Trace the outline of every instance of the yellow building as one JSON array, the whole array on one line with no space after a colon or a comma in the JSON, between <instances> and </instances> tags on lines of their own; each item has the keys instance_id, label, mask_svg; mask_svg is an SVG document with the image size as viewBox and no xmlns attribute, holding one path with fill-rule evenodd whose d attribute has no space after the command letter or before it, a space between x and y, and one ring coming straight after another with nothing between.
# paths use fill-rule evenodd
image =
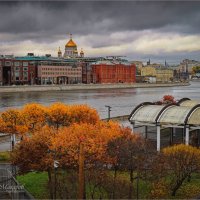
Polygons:
<instances>
[{"instance_id":1,"label":"yellow building","mask_svg":"<svg viewBox=\"0 0 200 200\"><path fill-rule=\"evenodd\" d=\"M137 67L140 71L143 66L143 62L141 61L131 61L131 63L136 65L136 69Z\"/></svg>"},{"instance_id":2,"label":"yellow building","mask_svg":"<svg viewBox=\"0 0 200 200\"><path fill-rule=\"evenodd\" d=\"M156 82L169 82L173 80L173 71L172 69L162 68L156 68L147 66L142 68L141 69L141 76L146 77L156 77Z\"/></svg>"},{"instance_id":3,"label":"yellow building","mask_svg":"<svg viewBox=\"0 0 200 200\"><path fill-rule=\"evenodd\" d=\"M161 69L156 69L156 81L159 82L169 82L173 81L173 71L172 69L160 68Z\"/></svg>"}]
</instances>

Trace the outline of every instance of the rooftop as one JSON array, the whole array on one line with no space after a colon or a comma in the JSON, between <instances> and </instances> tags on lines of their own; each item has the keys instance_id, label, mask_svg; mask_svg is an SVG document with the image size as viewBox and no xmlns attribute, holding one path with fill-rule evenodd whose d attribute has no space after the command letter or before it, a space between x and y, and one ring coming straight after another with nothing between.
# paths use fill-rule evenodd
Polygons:
<instances>
[{"instance_id":1,"label":"rooftop","mask_svg":"<svg viewBox=\"0 0 200 200\"><path fill-rule=\"evenodd\" d=\"M188 125L192 127L200 127L200 102L195 100L191 100L187 98L183 98L176 103L174 104L160 105L155 105L155 103L147 102L142 103L135 108L132 112L129 117L129 121L132 123L137 124L146 124L154 126L154 125L159 124L165 126L184 126Z\"/></svg>"}]
</instances>

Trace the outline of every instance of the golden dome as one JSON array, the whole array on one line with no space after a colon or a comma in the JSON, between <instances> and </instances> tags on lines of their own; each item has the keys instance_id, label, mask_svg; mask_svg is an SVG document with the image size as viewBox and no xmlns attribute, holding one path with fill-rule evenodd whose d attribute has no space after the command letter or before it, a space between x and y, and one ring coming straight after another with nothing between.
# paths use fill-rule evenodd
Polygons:
<instances>
[{"instance_id":1,"label":"golden dome","mask_svg":"<svg viewBox=\"0 0 200 200\"><path fill-rule=\"evenodd\" d=\"M77 47L76 43L71 39L70 39L65 46L66 47Z\"/></svg>"}]
</instances>

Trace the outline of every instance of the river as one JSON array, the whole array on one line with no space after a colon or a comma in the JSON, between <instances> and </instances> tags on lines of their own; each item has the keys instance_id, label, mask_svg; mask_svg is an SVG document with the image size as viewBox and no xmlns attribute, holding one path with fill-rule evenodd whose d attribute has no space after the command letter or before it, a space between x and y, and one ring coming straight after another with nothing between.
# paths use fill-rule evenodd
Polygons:
<instances>
[{"instance_id":1,"label":"river","mask_svg":"<svg viewBox=\"0 0 200 200\"><path fill-rule=\"evenodd\" d=\"M21 107L25 104L32 102L35 102L47 105L51 104L55 102L62 102L68 104L87 104L96 109L99 113L101 118L107 118L107 109L105 105L111 106L111 117L114 116L126 115L130 114L134 107L140 103L146 101L156 101L160 100L163 96L167 94L172 95L177 99L181 98L186 97L193 99L200 99L200 82L191 82L190 86L165 87L155 88L146 88L112 89L104 89L92 90L84 91L86 90L70 91L63 91L41 92L32 92L10 93L4 93L0 94L0 112L8 108L17 108Z\"/></svg>"}]
</instances>

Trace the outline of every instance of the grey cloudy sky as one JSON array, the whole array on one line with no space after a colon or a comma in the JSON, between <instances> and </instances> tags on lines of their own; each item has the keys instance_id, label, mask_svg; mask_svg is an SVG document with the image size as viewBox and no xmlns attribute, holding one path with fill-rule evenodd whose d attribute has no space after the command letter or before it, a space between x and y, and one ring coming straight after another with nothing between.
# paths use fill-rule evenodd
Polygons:
<instances>
[{"instance_id":1,"label":"grey cloudy sky","mask_svg":"<svg viewBox=\"0 0 200 200\"><path fill-rule=\"evenodd\" d=\"M152 58L154 60L164 62L165 58L171 63L179 61L184 58L198 59L200 54L200 2L196 1L109 1L70 1L34 1L22 2L24 1L12 2L0 2L0 54L7 54L24 55L28 52L34 52L35 54L42 55L46 53L57 54L57 50L59 46L64 50L64 46L69 38L69 33L73 33L73 39L77 44L79 49L83 48L87 57L88 56L121 55L125 55L129 58L135 60Z\"/></svg>"}]
</instances>

